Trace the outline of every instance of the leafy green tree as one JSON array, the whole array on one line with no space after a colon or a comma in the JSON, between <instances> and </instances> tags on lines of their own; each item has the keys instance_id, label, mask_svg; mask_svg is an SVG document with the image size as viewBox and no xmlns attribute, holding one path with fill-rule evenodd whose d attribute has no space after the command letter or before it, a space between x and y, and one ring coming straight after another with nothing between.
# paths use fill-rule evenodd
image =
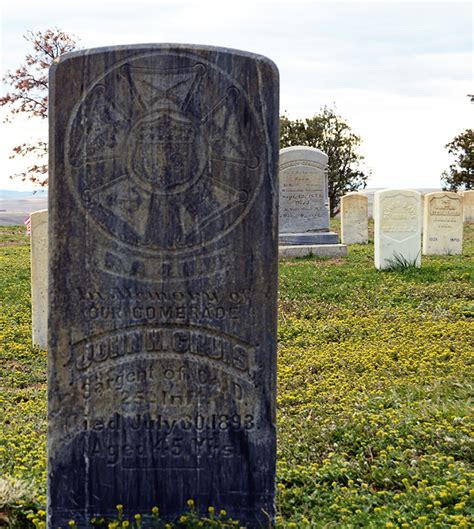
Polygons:
<instances>
[{"instance_id":1,"label":"leafy green tree","mask_svg":"<svg viewBox=\"0 0 474 529\"><path fill-rule=\"evenodd\" d=\"M23 115L29 118L42 120L47 118L48 112L48 71L53 62L62 54L73 50L76 46L76 38L57 28L35 32L29 31L23 37L32 45L33 51L25 56L25 62L13 71L8 71L3 79L4 83L11 86L10 91L0 98L0 106L8 108L8 113L4 121L9 122L17 115ZM30 156L35 156L38 162L26 168L24 172L12 176L38 183L43 186L47 185L47 164L43 162L47 154L47 143L42 138L33 143L25 143L15 146L10 158Z\"/></svg>"},{"instance_id":2,"label":"leafy green tree","mask_svg":"<svg viewBox=\"0 0 474 529\"><path fill-rule=\"evenodd\" d=\"M285 115L280 118L280 138L281 148L285 147L301 145L314 147L320 149L328 155L328 190L330 202L331 215L335 215L339 210L341 197L348 192L365 188L369 175L363 172L360 167L363 157L357 151L361 143L361 138L352 132L351 128L341 116L337 115L335 109L325 106L312 118L301 120L291 120Z\"/></svg>"},{"instance_id":3,"label":"leafy green tree","mask_svg":"<svg viewBox=\"0 0 474 529\"><path fill-rule=\"evenodd\" d=\"M454 162L449 167L449 171L444 171L441 176L441 183L444 190L453 191L470 190L474 189L474 129L467 129L458 135L449 143L445 145L449 153L455 157Z\"/></svg>"}]
</instances>

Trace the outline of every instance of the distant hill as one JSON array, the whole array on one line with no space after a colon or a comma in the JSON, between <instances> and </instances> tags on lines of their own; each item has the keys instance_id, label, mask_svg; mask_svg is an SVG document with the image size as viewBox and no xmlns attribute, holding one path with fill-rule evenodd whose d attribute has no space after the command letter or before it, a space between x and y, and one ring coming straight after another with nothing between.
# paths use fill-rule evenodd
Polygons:
<instances>
[{"instance_id":1,"label":"distant hill","mask_svg":"<svg viewBox=\"0 0 474 529\"><path fill-rule=\"evenodd\" d=\"M48 205L47 189L41 189L37 191L26 191L4 190L0 190L0 225L12 225L23 224L24 220L32 212L40 210L47 209Z\"/></svg>"},{"instance_id":2,"label":"distant hill","mask_svg":"<svg viewBox=\"0 0 474 529\"><path fill-rule=\"evenodd\" d=\"M48 208L47 188L29 191L0 190L0 225L10 225L23 224L24 220L31 212ZM368 196L369 204L369 216L372 216L373 196L375 192L386 188L367 188L359 192ZM441 188L412 188L423 195L430 192L441 191Z\"/></svg>"},{"instance_id":3,"label":"distant hill","mask_svg":"<svg viewBox=\"0 0 474 529\"><path fill-rule=\"evenodd\" d=\"M48 189L44 188L46 189L41 189L26 191L8 190L0 189L0 200L10 199L15 198L26 198L29 196L36 197L40 196L43 197L47 196Z\"/></svg>"}]
</instances>

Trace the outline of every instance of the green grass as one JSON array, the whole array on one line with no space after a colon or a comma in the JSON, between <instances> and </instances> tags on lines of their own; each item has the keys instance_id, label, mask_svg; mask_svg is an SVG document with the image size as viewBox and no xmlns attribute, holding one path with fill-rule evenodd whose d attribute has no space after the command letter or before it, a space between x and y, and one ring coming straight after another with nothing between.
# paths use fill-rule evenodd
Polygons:
<instances>
[{"instance_id":1,"label":"green grass","mask_svg":"<svg viewBox=\"0 0 474 529\"><path fill-rule=\"evenodd\" d=\"M7 245L5 244L22 245L29 245L29 238L26 234L25 226L0 226L0 244Z\"/></svg>"},{"instance_id":2,"label":"green grass","mask_svg":"<svg viewBox=\"0 0 474 529\"><path fill-rule=\"evenodd\" d=\"M422 267L378 272L373 265L373 244L350 246L347 259L328 260L302 259L283 262L280 267L278 390L278 527L301 528L469 527L474 493L472 482L472 399L473 389L472 366L474 302L473 273L474 225L466 226L463 256L422 257ZM45 501L46 354L30 345L29 250L21 229L1 228L0 241L9 236L9 246L0 246L0 296L4 305L0 319L0 374L2 381L0 396L2 441L0 445L0 473L33 485L32 501L40 505Z\"/></svg>"}]
</instances>

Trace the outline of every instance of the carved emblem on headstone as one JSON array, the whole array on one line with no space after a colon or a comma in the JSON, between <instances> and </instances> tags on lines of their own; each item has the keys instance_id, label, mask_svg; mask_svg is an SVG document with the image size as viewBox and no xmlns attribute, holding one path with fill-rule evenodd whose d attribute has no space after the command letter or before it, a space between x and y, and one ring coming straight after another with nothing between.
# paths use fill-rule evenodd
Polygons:
<instances>
[{"instance_id":1,"label":"carved emblem on headstone","mask_svg":"<svg viewBox=\"0 0 474 529\"><path fill-rule=\"evenodd\" d=\"M396 241L400 242L411 236L419 229L417 218L418 218L417 199L412 197L396 194L385 199L382 205L382 209L381 228L387 237L391 238Z\"/></svg>"},{"instance_id":2,"label":"carved emblem on headstone","mask_svg":"<svg viewBox=\"0 0 474 529\"><path fill-rule=\"evenodd\" d=\"M93 219L112 237L121 243L161 251L176 251L195 247L234 227L247 212L261 183L259 168L261 162L258 145L265 141L259 117L244 92L229 75L199 58L180 56L176 68L165 68L172 52L151 56L144 55L112 67L89 87L71 117L67 131L66 148L79 205L87 208ZM160 226L171 226L166 232Z\"/></svg>"}]
</instances>

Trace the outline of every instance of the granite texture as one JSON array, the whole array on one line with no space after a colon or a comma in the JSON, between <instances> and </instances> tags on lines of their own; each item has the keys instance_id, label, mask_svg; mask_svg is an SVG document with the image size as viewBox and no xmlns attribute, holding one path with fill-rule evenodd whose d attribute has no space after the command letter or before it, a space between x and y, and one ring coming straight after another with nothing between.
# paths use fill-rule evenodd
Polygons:
<instances>
[{"instance_id":1,"label":"granite texture","mask_svg":"<svg viewBox=\"0 0 474 529\"><path fill-rule=\"evenodd\" d=\"M73 519L83 528L94 514L113 515L118 502L124 505L126 515L146 514L157 504L163 517L174 520L192 497L200 511L214 506L254 528L274 517L275 463L276 308L278 248L278 193L277 174L279 135L278 72L274 64L262 56L227 49L188 45L139 45L86 50L64 55L50 73L50 264L48 490L48 526L55 529Z\"/></svg>"},{"instance_id":2,"label":"granite texture","mask_svg":"<svg viewBox=\"0 0 474 529\"><path fill-rule=\"evenodd\" d=\"M339 240L338 234L334 232L307 232L303 233L279 233L279 245L296 245L300 244L304 245L321 244L337 244Z\"/></svg>"}]
</instances>

